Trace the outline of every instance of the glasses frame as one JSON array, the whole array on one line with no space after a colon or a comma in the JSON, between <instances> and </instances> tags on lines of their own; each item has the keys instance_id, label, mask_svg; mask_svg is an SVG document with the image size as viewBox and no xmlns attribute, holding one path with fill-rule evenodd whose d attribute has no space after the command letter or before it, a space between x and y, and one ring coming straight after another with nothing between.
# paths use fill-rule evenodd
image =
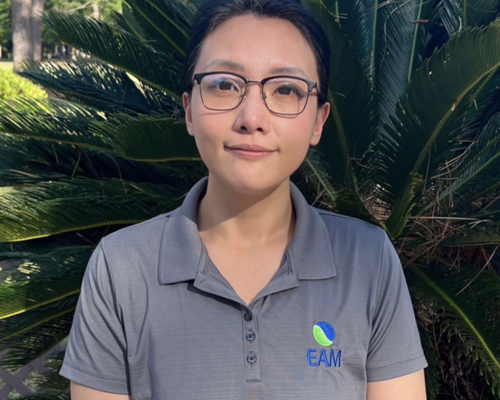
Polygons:
<instances>
[{"instance_id":1,"label":"glasses frame","mask_svg":"<svg viewBox=\"0 0 500 400\"><path fill-rule=\"evenodd\" d=\"M260 81L247 79L247 78L239 74L225 71L215 71L211 72L207 72L194 74L194 81L200 86L200 97L205 108L214 111L230 111L236 109L242 102L246 96L248 88L248 84L254 83L256 84L260 84L261 88L261 95L268 110L274 114L289 116L295 116L301 114L307 106L310 94L315 87L318 91L318 86L317 82L308 80L300 77L288 75L278 75L265 78ZM264 93L264 84L269 81L278 78L290 78L300 80L308 84L307 97L302 110L297 113L279 113L270 109L267 103L265 94ZM236 106L226 109L216 109L208 107L207 106L204 101L201 86L201 82L204 77L217 74L225 74L235 76L241 78L245 83L244 93L240 97L240 99Z\"/></svg>"}]
</instances>

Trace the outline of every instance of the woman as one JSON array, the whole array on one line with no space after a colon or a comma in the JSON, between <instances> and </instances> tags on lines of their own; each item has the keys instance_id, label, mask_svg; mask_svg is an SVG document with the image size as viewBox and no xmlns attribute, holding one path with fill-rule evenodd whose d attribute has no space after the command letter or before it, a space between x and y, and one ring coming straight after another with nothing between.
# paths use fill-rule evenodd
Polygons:
<instances>
[{"instance_id":1,"label":"woman","mask_svg":"<svg viewBox=\"0 0 500 400\"><path fill-rule=\"evenodd\" d=\"M311 208L289 178L303 161L309 146L318 144L331 107L326 101L330 51L324 33L316 21L299 4L280 0L227 0L207 3L195 22L187 60L187 89L183 96L188 134L193 136L210 174L190 191L180 209L115 233L102 240L89 262L64 364L61 374L71 380L73 399L301 399L334 398L345 400L425 400L423 369L425 365L408 293L397 255L383 231L364 222Z\"/></svg>"}]
</instances>

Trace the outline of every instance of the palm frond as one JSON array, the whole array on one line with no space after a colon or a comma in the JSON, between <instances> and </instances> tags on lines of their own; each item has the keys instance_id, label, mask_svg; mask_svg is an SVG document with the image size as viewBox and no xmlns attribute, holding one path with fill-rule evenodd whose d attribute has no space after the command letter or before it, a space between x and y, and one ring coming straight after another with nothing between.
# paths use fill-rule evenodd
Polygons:
<instances>
[{"instance_id":1,"label":"palm frond","mask_svg":"<svg viewBox=\"0 0 500 400\"><path fill-rule=\"evenodd\" d=\"M138 38L128 33L111 27L100 21L73 14L69 15L53 11L48 11L46 19L46 23L57 35L64 42L74 47L122 70L130 73L146 83L150 86L164 92L174 101L181 105L182 81L182 67L172 56L164 53L152 46L143 42Z\"/></svg>"},{"instance_id":2,"label":"palm frond","mask_svg":"<svg viewBox=\"0 0 500 400\"><path fill-rule=\"evenodd\" d=\"M410 265L406 270L409 287L414 297L418 299L425 299L426 303L432 303L435 310L442 309L446 316L445 322L441 326L442 334L446 334L450 338L455 335L463 342L462 352L473 357L481 362L480 369L493 392L499 393L498 383L500 379L500 344L497 338L497 333L500 326L500 316L498 304L500 297L500 276L493 272L483 271L479 274L477 268L462 266L460 272L452 271L445 267L420 267L416 265Z\"/></svg>"},{"instance_id":3,"label":"palm frond","mask_svg":"<svg viewBox=\"0 0 500 400\"><path fill-rule=\"evenodd\" d=\"M106 152L94 151L79 147L63 145L57 142L19 138L6 135L0 135L0 186L15 186L46 181L68 180L77 177L85 177L95 179L114 178L143 183L151 183L171 185L185 191L189 189L191 184L206 175L206 170L201 162L181 162L165 164L153 163L137 163Z\"/></svg>"},{"instance_id":4,"label":"palm frond","mask_svg":"<svg viewBox=\"0 0 500 400\"><path fill-rule=\"evenodd\" d=\"M87 59L81 59L77 61L61 61L57 62L49 61L26 63L21 75L41 85L45 88L64 95L66 99L79 102L107 112L117 112L150 113L163 111L173 113L180 113L179 106L161 92L152 88L140 81L133 78L125 72L109 66L97 60Z\"/></svg>"},{"instance_id":5,"label":"palm frond","mask_svg":"<svg viewBox=\"0 0 500 400\"><path fill-rule=\"evenodd\" d=\"M185 130L185 123L164 114L131 116L116 113L111 117L100 111L63 100L52 99L41 101L23 99L9 102L10 112L0 116L0 131L20 137L33 138L74 145L118 155L132 160L154 162L180 160L200 160L194 140ZM45 107L46 111L30 112L40 105ZM28 111L13 111L27 109ZM136 133L141 131L142 135Z\"/></svg>"},{"instance_id":6,"label":"palm frond","mask_svg":"<svg viewBox=\"0 0 500 400\"><path fill-rule=\"evenodd\" d=\"M165 162L177 160L201 161L194 139L188 135L183 121L176 120L166 114L153 116L143 115L133 117L123 114L115 114L106 121L98 122L91 125L89 132L98 137L106 138L108 146L112 146L114 153L131 160L145 162Z\"/></svg>"},{"instance_id":7,"label":"palm frond","mask_svg":"<svg viewBox=\"0 0 500 400\"><path fill-rule=\"evenodd\" d=\"M474 227L466 227L447 239L441 242L441 246L451 247L474 246L483 246L500 244L500 225L497 223L493 223L489 223Z\"/></svg>"},{"instance_id":8,"label":"palm frond","mask_svg":"<svg viewBox=\"0 0 500 400\"><path fill-rule=\"evenodd\" d=\"M128 5L132 11L134 18L140 25L147 36L150 43L154 43L154 46L166 53L176 52L181 56L185 58L186 54L187 40L191 22L194 18L194 11L180 1L171 1L167 2L158 0L147 0L143 1L131 0L127 0Z\"/></svg>"},{"instance_id":9,"label":"palm frond","mask_svg":"<svg viewBox=\"0 0 500 400\"><path fill-rule=\"evenodd\" d=\"M372 82L374 73L373 63L374 57L374 44L375 30L377 19L377 9L375 1L363 0L341 0L334 2L324 2L325 6L329 9L330 13L334 16L337 23L340 24L342 31L352 43L356 53L368 79ZM323 25L325 29L329 29L329 26Z\"/></svg>"},{"instance_id":10,"label":"palm frond","mask_svg":"<svg viewBox=\"0 0 500 400\"><path fill-rule=\"evenodd\" d=\"M47 304L28 311L23 311L16 315L8 317L0 320L0 350L3 351L11 347L17 347L15 338L19 338L26 333L40 326L69 313L73 313L76 308L79 296L79 289L76 285L75 290L77 293L69 296L65 296L60 300L54 300L50 299L46 300ZM82 264L82 278L85 264ZM27 291L29 294L29 289L23 287L23 291ZM40 290L40 288L33 287L34 290ZM63 275L57 279L64 279ZM3 290L0 287L0 292Z\"/></svg>"},{"instance_id":11,"label":"palm frond","mask_svg":"<svg viewBox=\"0 0 500 400\"><path fill-rule=\"evenodd\" d=\"M62 367L65 351L56 349L47 355L44 361L45 365L50 369L42 373L43 374L38 376L34 379L34 383L37 387L47 389L58 392L68 392L70 382L65 378L59 375L59 372Z\"/></svg>"},{"instance_id":12,"label":"palm frond","mask_svg":"<svg viewBox=\"0 0 500 400\"><path fill-rule=\"evenodd\" d=\"M463 2L459 0L441 0L439 5L440 9L440 14L442 22L449 36L451 36L459 32L466 27L465 23L465 19L463 13Z\"/></svg>"},{"instance_id":13,"label":"palm frond","mask_svg":"<svg viewBox=\"0 0 500 400\"><path fill-rule=\"evenodd\" d=\"M331 179L326 171L326 167L323 163L322 157L317 152L314 148L310 148L308 152L305 160L301 167L308 182L312 186L314 186L314 190L318 198L324 198L327 203L331 205L335 204L336 196L336 191L331 183ZM310 179L313 182L309 182Z\"/></svg>"},{"instance_id":14,"label":"palm frond","mask_svg":"<svg viewBox=\"0 0 500 400\"><path fill-rule=\"evenodd\" d=\"M500 70L496 70L487 76L474 88L471 91L470 99L471 103L465 115L462 123L464 127L461 137L461 141L467 141L474 140L491 118L493 118L500 110L500 92L498 89L500 86Z\"/></svg>"},{"instance_id":15,"label":"palm frond","mask_svg":"<svg viewBox=\"0 0 500 400\"><path fill-rule=\"evenodd\" d=\"M446 202L451 195L455 204L455 209L460 204L469 204L479 198L494 191L500 184L500 113L489 121L477 138L468 148L462 156L456 171L450 173L451 177L445 176L449 181L448 185L439 196L438 203ZM442 174L447 173L444 170Z\"/></svg>"},{"instance_id":16,"label":"palm frond","mask_svg":"<svg viewBox=\"0 0 500 400\"><path fill-rule=\"evenodd\" d=\"M416 205L415 199L422 189L424 185L424 178L418 174L412 173L410 183L401 197L400 201L387 220L383 225L390 238L395 239L399 237L405 227L409 217L413 209ZM404 207L400 205L405 205Z\"/></svg>"},{"instance_id":17,"label":"palm frond","mask_svg":"<svg viewBox=\"0 0 500 400\"><path fill-rule=\"evenodd\" d=\"M1 255L2 264L10 262L17 266L0 272L0 320L23 314L18 320L2 322L2 330L9 333L1 336L0 346L4 346L3 343L11 339L7 336L18 337L17 327L24 331L35 328L36 315L24 314L38 308L49 322L62 311L69 312L73 305L74 295L79 293L84 270L94 246L69 246L46 253L17 254L13 253L5 253Z\"/></svg>"},{"instance_id":18,"label":"palm frond","mask_svg":"<svg viewBox=\"0 0 500 400\"><path fill-rule=\"evenodd\" d=\"M488 24L494 21L500 14L500 1L496 0L479 0L472 2L464 2L464 14L465 18L464 25L467 26L483 26Z\"/></svg>"},{"instance_id":19,"label":"palm frond","mask_svg":"<svg viewBox=\"0 0 500 400\"><path fill-rule=\"evenodd\" d=\"M0 242L12 242L40 238L61 233L109 225L137 223L173 209L179 205L179 198L182 193L177 189L167 185L142 184L115 179L99 181L81 178L71 180L54 182L43 182L33 186L24 186L0 197Z\"/></svg>"},{"instance_id":20,"label":"palm frond","mask_svg":"<svg viewBox=\"0 0 500 400\"><path fill-rule=\"evenodd\" d=\"M394 129L397 133L394 139L400 143L389 176L389 186L399 201L394 212L396 216L404 215L412 205L407 201L412 199L406 194L411 192L412 178L416 173L425 178L433 175L457 140L457 124L466 112L467 95L482 79L500 66L500 47L496 46L500 38L500 23L494 23L483 29L475 28L467 29L451 38L449 42L429 59L423 68L416 73L398 109L399 124L395 122ZM394 223L395 231L401 230L407 221L401 220Z\"/></svg>"},{"instance_id":21,"label":"palm frond","mask_svg":"<svg viewBox=\"0 0 500 400\"><path fill-rule=\"evenodd\" d=\"M10 350L1 358L0 364L6 368L15 370L33 361L52 350L57 344L67 336L70 330L73 317L73 312L52 320L33 329L20 336L15 338L16 342L16 347L8 344L8 340L6 343Z\"/></svg>"},{"instance_id":22,"label":"palm frond","mask_svg":"<svg viewBox=\"0 0 500 400\"><path fill-rule=\"evenodd\" d=\"M56 393L50 393L43 392L45 393L29 396L16 397L17 400L69 400L71 399L69 395L65 393L61 393L61 391L57 391ZM57 375L57 379L59 379L58 373ZM68 389L67 387L65 391L69 390Z\"/></svg>"},{"instance_id":23,"label":"palm frond","mask_svg":"<svg viewBox=\"0 0 500 400\"><path fill-rule=\"evenodd\" d=\"M428 32L426 25L414 21L421 21L428 20L434 11L432 3L424 0L395 1L382 3L372 0L340 0L330 7L330 11L337 17L342 29L353 43L354 47L369 78L372 86L379 93L380 109L383 120L387 120L387 116L394 112L397 103L405 91L406 87L418 65L420 59L424 57Z\"/></svg>"},{"instance_id":24,"label":"palm frond","mask_svg":"<svg viewBox=\"0 0 500 400\"><path fill-rule=\"evenodd\" d=\"M433 344L433 339L429 333L424 328L421 323L418 323L418 328L421 340L422 347L429 367L425 368L425 383L427 395L427 400L437 400L437 396L439 391L439 361L435 352Z\"/></svg>"},{"instance_id":25,"label":"palm frond","mask_svg":"<svg viewBox=\"0 0 500 400\"><path fill-rule=\"evenodd\" d=\"M322 0L309 0L304 3L317 17L321 24L326 27L332 50L331 67L328 100L331 106L331 117L327 122L324 128L324 132L318 148L328 168L327 173L332 178L336 185L348 185L354 193L361 187L368 193L375 183L372 177L378 170L364 167L373 152L373 144L376 140L378 132L376 122L375 101L368 80L351 44L341 30L334 15L327 8ZM364 193L358 193L362 198Z\"/></svg>"},{"instance_id":26,"label":"palm frond","mask_svg":"<svg viewBox=\"0 0 500 400\"><path fill-rule=\"evenodd\" d=\"M80 146L102 151L110 151L111 147L104 142L103 138L96 135L90 136L88 132L90 124L95 121L102 121L106 119L106 113L89 107L85 107L72 102L56 99L38 100L20 99L12 100L0 102L0 106L9 107L9 112L0 114L0 132L23 138L41 139L54 142Z\"/></svg>"},{"instance_id":27,"label":"palm frond","mask_svg":"<svg viewBox=\"0 0 500 400\"><path fill-rule=\"evenodd\" d=\"M423 36L427 33L424 25L413 21L429 20L432 9L432 3L425 0L412 1L391 2L383 7L388 9L383 12L379 11L380 16L378 38L379 43L377 49L379 61L376 67L376 87L379 93L379 105L384 121L388 123L388 115L394 114L397 104L403 95L417 68L419 57L424 58L425 42Z\"/></svg>"},{"instance_id":28,"label":"palm frond","mask_svg":"<svg viewBox=\"0 0 500 400\"><path fill-rule=\"evenodd\" d=\"M146 41L146 34L142 27L138 22L134 16L131 8L126 2L122 2L122 13L114 12L112 15L113 21L123 30L135 36L140 40L144 42Z\"/></svg>"},{"instance_id":29,"label":"palm frond","mask_svg":"<svg viewBox=\"0 0 500 400\"><path fill-rule=\"evenodd\" d=\"M480 0L471 2L456 0L440 0L440 9L441 19L449 36L459 33L461 30L467 27L481 26L486 25L494 21L498 16L500 12L500 2L497 0Z\"/></svg>"}]
</instances>

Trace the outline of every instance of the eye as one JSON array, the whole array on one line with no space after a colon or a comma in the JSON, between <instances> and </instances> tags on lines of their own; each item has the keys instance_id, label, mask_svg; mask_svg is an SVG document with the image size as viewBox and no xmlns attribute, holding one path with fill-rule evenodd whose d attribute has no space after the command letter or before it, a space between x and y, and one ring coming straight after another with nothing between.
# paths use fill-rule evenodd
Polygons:
<instances>
[{"instance_id":1,"label":"eye","mask_svg":"<svg viewBox=\"0 0 500 400\"><path fill-rule=\"evenodd\" d=\"M293 87L289 85L281 85L277 90L277 92L281 95L288 95L295 94L297 93L296 88Z\"/></svg>"},{"instance_id":2,"label":"eye","mask_svg":"<svg viewBox=\"0 0 500 400\"><path fill-rule=\"evenodd\" d=\"M235 91L239 92L239 87L232 79L226 78L219 78L214 80L213 80L210 85L211 89L216 89L222 91Z\"/></svg>"},{"instance_id":3,"label":"eye","mask_svg":"<svg viewBox=\"0 0 500 400\"><path fill-rule=\"evenodd\" d=\"M302 90L292 83L284 83L280 85L275 89L274 94L275 95L286 97L296 97L300 99L304 97L304 94Z\"/></svg>"}]
</instances>

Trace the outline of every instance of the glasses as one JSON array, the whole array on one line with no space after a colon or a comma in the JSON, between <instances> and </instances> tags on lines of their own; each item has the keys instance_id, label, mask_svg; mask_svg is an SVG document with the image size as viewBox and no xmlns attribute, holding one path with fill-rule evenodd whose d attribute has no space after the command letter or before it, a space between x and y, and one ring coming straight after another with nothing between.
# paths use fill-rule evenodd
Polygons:
<instances>
[{"instance_id":1,"label":"glasses","mask_svg":"<svg viewBox=\"0 0 500 400\"><path fill-rule=\"evenodd\" d=\"M314 88L317 88L317 83L309 80L291 76L275 76L266 78L261 81L250 80L240 75L231 73L221 72L208 72L194 75L194 80L199 84L201 98L204 105L208 110L227 111L232 110L239 106L246 96L248 84L253 83L260 84L262 89L262 96L267 107L271 112L281 115L297 115L303 112L306 107L308 101L309 95Z\"/></svg>"}]
</instances>

